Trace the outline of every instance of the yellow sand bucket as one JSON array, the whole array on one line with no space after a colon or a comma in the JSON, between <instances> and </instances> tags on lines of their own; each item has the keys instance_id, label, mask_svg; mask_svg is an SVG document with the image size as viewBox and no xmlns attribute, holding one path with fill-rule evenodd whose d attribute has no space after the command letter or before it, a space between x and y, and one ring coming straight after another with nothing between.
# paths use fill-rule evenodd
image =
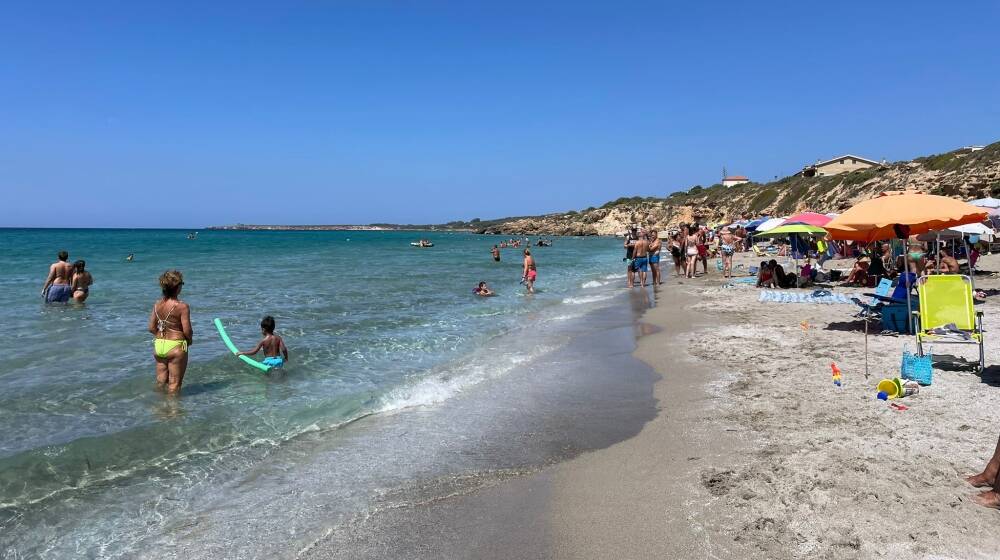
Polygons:
<instances>
[{"instance_id":1,"label":"yellow sand bucket","mask_svg":"<svg viewBox=\"0 0 1000 560\"><path fill-rule=\"evenodd\" d=\"M879 382L877 386L877 391L881 393L885 393L888 399L895 399L903 394L902 384L898 378L894 378L892 379L884 379Z\"/></svg>"}]
</instances>

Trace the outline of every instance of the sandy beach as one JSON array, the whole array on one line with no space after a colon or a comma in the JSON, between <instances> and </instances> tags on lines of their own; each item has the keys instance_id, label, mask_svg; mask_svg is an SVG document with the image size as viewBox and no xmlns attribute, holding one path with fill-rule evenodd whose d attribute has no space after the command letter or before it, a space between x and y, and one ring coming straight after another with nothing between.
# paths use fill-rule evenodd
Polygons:
<instances>
[{"instance_id":1,"label":"sandy beach","mask_svg":"<svg viewBox=\"0 0 1000 560\"><path fill-rule=\"evenodd\" d=\"M972 365L936 354L933 385L901 401L909 410L897 411L875 397L877 380L898 375L903 346L914 349L913 336L870 336L866 378L862 323L851 317L858 310L852 305L757 303L759 290L748 285L725 288L716 274L679 285L672 281L642 321L663 330L641 338L635 355L655 367L664 377L655 389L661 412L637 437L554 468L551 516L558 557L721 558L730 555L765 558L995 558L1000 554L999 513L969 501L976 492L962 477L980 471L995 447L998 429L995 411L1000 404L995 367L988 367L1000 348L997 337L987 337L987 370L982 377L971 372ZM990 270L1000 270L1000 257L983 257L976 286L985 290L1000 285ZM975 345L945 346L943 352L975 360ZM831 383L831 361L844 372L843 388ZM998 306L994 297L983 303L987 327Z\"/></svg>"}]
</instances>

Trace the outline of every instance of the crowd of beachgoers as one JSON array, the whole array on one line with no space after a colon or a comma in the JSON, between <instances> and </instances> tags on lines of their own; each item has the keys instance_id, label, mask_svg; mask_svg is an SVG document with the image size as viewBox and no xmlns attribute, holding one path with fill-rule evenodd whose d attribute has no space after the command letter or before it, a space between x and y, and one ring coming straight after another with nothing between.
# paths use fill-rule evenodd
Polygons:
<instances>
[{"instance_id":1,"label":"crowd of beachgoers","mask_svg":"<svg viewBox=\"0 0 1000 560\"><path fill-rule=\"evenodd\" d=\"M802 288L817 284L837 283L844 286L873 288L883 279L895 280L907 272L915 276L933 274L959 274L974 269L980 254L988 249L989 242L977 239L971 243L960 243L952 239L938 242L921 240L916 235L905 241L894 239L865 244L821 238L806 238L755 240L745 227L722 226L713 228L696 224L682 224L677 228L666 232L665 243L657 229L632 226L624 236L627 287L645 286L647 273L653 285L663 283L659 257L664 246L670 252L675 278L690 278L710 274L710 260L723 279L749 275L756 277L756 286L764 288ZM758 264L733 266L733 258L739 254L751 254L761 259ZM823 268L829 260L852 259L851 268L844 270Z\"/></svg>"}]
</instances>

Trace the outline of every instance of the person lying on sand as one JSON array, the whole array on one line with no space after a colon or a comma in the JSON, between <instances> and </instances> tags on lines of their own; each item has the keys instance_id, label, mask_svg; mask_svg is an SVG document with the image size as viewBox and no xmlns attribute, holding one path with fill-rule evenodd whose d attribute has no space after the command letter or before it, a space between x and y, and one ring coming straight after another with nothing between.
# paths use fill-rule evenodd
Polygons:
<instances>
[{"instance_id":1,"label":"person lying on sand","mask_svg":"<svg viewBox=\"0 0 1000 560\"><path fill-rule=\"evenodd\" d=\"M1000 438L998 438L998 442L993 454L983 471L978 474L966 477L965 480L975 487L980 488L990 487L991 489L982 492L973 497L973 501L982 506L1000 509Z\"/></svg>"}]
</instances>

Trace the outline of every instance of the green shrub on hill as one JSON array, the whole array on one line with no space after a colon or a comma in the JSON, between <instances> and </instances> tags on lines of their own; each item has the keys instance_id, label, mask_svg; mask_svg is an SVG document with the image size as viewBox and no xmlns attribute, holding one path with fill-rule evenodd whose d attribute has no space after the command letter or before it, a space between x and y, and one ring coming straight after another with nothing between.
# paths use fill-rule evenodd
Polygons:
<instances>
[{"instance_id":1,"label":"green shrub on hill","mask_svg":"<svg viewBox=\"0 0 1000 560\"><path fill-rule=\"evenodd\" d=\"M753 199L749 205L748 210L753 213L759 213L773 203L779 195L779 191L774 188L765 188L758 193Z\"/></svg>"}]
</instances>

